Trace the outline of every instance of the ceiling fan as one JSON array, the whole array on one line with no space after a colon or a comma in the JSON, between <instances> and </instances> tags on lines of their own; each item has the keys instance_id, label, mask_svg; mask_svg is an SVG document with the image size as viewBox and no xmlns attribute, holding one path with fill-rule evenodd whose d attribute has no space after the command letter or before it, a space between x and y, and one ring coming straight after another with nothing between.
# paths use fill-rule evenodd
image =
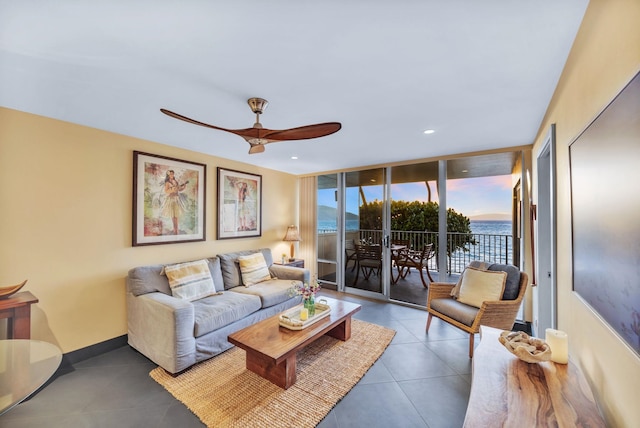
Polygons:
<instances>
[{"instance_id":1,"label":"ceiling fan","mask_svg":"<svg viewBox=\"0 0 640 428\"><path fill-rule=\"evenodd\" d=\"M265 150L264 145L270 143L284 141L310 139L326 136L334 133L341 129L341 124L338 122L330 122L311 125L282 130L272 130L264 128L259 120L259 116L267 106L268 101L261 98L251 98L247 101L251 109L256 115L256 122L251 128L241 129L228 129L204 123L173 112L163 108L159 110L169 116L194 124L235 134L245 139L250 145L249 154L261 153Z\"/></svg>"}]
</instances>

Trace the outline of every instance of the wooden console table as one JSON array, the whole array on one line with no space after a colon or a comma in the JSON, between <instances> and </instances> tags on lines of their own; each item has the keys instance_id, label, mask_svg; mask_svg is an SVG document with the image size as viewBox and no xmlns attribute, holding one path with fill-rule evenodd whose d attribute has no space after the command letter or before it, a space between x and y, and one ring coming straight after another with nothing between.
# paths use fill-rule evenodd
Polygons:
<instances>
[{"instance_id":1,"label":"wooden console table","mask_svg":"<svg viewBox=\"0 0 640 428\"><path fill-rule=\"evenodd\" d=\"M30 339L30 331L31 305L38 302L38 299L28 291L24 291L15 294L8 298L0 299L0 319L7 319L8 328L7 339Z\"/></svg>"},{"instance_id":2,"label":"wooden console table","mask_svg":"<svg viewBox=\"0 0 640 428\"><path fill-rule=\"evenodd\" d=\"M530 364L520 360L500 344L498 338L502 330L480 326L481 341L474 353L472 383L469 402L463 427L477 427L512 426L523 427L546 426L572 427L576 426L595 427L604 427L605 425L586 380L578 367L570 361L567 365L548 362Z\"/></svg>"}]
</instances>

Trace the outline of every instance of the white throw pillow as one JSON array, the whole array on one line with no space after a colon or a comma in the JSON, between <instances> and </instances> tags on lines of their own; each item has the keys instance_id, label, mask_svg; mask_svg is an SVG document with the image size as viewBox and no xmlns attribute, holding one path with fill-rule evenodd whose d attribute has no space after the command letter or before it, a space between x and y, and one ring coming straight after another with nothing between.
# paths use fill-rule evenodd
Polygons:
<instances>
[{"instance_id":1,"label":"white throw pillow","mask_svg":"<svg viewBox=\"0 0 640 428\"><path fill-rule=\"evenodd\" d=\"M191 301L203 298L216 293L216 291L206 259L178 264L165 266L164 271L169 281L172 296Z\"/></svg>"},{"instance_id":2,"label":"white throw pillow","mask_svg":"<svg viewBox=\"0 0 640 428\"><path fill-rule=\"evenodd\" d=\"M253 254L239 257L238 261L241 273L243 284L248 287L267 280L271 280L271 276L262 252L258 252Z\"/></svg>"},{"instance_id":3,"label":"white throw pillow","mask_svg":"<svg viewBox=\"0 0 640 428\"><path fill-rule=\"evenodd\" d=\"M500 300L504 290L507 276L506 272L496 271L486 271L473 268L467 267L463 274L458 301L474 307L481 308L483 301L495 301Z\"/></svg>"}]
</instances>

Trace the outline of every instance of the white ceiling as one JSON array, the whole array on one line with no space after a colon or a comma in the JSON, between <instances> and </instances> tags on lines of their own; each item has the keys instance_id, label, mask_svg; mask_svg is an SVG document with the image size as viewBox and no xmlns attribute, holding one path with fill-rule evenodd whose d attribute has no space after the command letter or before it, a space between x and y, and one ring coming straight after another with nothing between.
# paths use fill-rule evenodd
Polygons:
<instances>
[{"instance_id":1,"label":"white ceiling","mask_svg":"<svg viewBox=\"0 0 640 428\"><path fill-rule=\"evenodd\" d=\"M157 0L0 0L0 105L6 107L295 174L304 174L532 144L551 98L589 0L446 0L263 0L179 1ZM319 139L268 144L265 153L248 155L249 145L238 136L182 122L159 113L162 107L210 124L228 128L248 128L256 121L246 101L257 96L270 101L260 120L267 129L282 129L329 121L342 122L342 131ZM428 127L437 130L433 135L422 134Z\"/></svg>"}]
</instances>

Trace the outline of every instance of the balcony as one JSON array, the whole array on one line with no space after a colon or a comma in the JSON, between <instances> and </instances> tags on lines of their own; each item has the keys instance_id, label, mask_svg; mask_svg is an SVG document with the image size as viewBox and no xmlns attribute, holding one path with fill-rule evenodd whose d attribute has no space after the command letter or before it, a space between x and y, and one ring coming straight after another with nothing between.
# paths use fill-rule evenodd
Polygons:
<instances>
[{"instance_id":1,"label":"balcony","mask_svg":"<svg viewBox=\"0 0 640 428\"><path fill-rule=\"evenodd\" d=\"M458 233L447 233L447 248L457 248L448 255L446 269L439 269L437 256L429 260L429 270L434 281L455 282L471 260L483 260L491 263L512 264L518 264L514 259L514 242L513 235L472 233L468 234ZM418 305L425 306L428 290L423 287L420 276L416 271L391 285L391 292L390 297L395 300ZM335 283L335 264L322 262L336 261L336 230L320 230L318 234L318 258L321 262L318 268L319 279ZM438 242L438 234L434 232L392 231L389 239L408 241L412 248L422 248L425 244ZM363 280L362 274L355 283L355 272L352 272L353 262L350 262L345 271L345 279L347 286L375 292L381 292L380 278L374 274L367 280ZM357 242L376 243L382 242L382 230L360 230L347 231L345 239L353 239Z\"/></svg>"}]
</instances>

